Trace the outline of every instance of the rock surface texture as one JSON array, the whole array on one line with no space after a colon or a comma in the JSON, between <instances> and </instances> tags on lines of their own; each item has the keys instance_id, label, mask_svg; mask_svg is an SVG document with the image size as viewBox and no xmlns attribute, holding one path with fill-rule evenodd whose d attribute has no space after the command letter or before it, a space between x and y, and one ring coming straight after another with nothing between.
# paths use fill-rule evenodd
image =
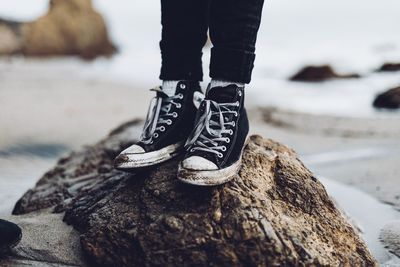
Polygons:
<instances>
[{"instance_id":1,"label":"rock surface texture","mask_svg":"<svg viewBox=\"0 0 400 267\"><path fill-rule=\"evenodd\" d=\"M327 65L323 65L321 66L307 66L302 69L297 73L290 78L290 80L294 81L315 82L320 82L332 79L349 78L360 78L360 74L348 74L344 75L338 74L336 72L331 66Z\"/></svg>"},{"instance_id":2,"label":"rock surface texture","mask_svg":"<svg viewBox=\"0 0 400 267\"><path fill-rule=\"evenodd\" d=\"M114 53L116 49L109 39L105 23L101 15L93 9L91 0L51 0L48 13L32 22L23 23L0 20L0 55L22 54L28 56L76 55L90 59L100 55L110 55Z\"/></svg>"},{"instance_id":3,"label":"rock surface texture","mask_svg":"<svg viewBox=\"0 0 400 267\"><path fill-rule=\"evenodd\" d=\"M375 99L373 103L373 106L377 108L395 109L399 109L400 107L400 86L395 88L394 88L387 91L378 95Z\"/></svg>"},{"instance_id":4,"label":"rock surface texture","mask_svg":"<svg viewBox=\"0 0 400 267\"><path fill-rule=\"evenodd\" d=\"M252 136L244 152L243 164L238 178L228 184L212 188L200 188L182 184L175 178L179 158L149 169L130 174L120 172L113 169L113 159L121 150L132 143L131 136L137 133L138 122L124 124L104 140L60 160L56 167L45 175L32 190L28 191L15 206L14 214L22 214L50 207L56 213L65 212L64 220L75 227L81 234L81 245L88 262L94 266L377 266L364 243L334 205L322 185L302 163L294 151L277 142L257 136Z\"/></svg>"}]
</instances>

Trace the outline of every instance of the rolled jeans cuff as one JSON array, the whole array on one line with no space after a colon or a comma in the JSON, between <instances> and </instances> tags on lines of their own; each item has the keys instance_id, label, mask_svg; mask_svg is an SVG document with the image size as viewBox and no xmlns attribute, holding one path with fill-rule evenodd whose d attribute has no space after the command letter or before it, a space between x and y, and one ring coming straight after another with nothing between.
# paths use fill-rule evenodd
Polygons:
<instances>
[{"instance_id":1,"label":"rolled jeans cuff","mask_svg":"<svg viewBox=\"0 0 400 267\"><path fill-rule=\"evenodd\" d=\"M202 53L195 52L197 53L181 51L178 53L162 53L162 65L159 78L162 80L183 80L202 81L203 77L202 62Z\"/></svg>"},{"instance_id":2,"label":"rolled jeans cuff","mask_svg":"<svg viewBox=\"0 0 400 267\"><path fill-rule=\"evenodd\" d=\"M210 73L210 78L242 83L250 83L252 71L254 67L255 55L253 52L249 52L241 50L230 49L224 48L219 48L213 47L211 50Z\"/></svg>"}]
</instances>

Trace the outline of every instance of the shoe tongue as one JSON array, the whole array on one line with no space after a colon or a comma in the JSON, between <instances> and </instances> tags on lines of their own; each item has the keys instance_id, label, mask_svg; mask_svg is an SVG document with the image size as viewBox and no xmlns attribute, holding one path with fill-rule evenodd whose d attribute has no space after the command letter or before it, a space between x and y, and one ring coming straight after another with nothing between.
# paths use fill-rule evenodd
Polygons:
<instances>
[{"instance_id":1,"label":"shoe tongue","mask_svg":"<svg viewBox=\"0 0 400 267\"><path fill-rule=\"evenodd\" d=\"M169 97L165 92L161 91L156 93L158 94L157 95L158 97L167 98Z\"/></svg>"},{"instance_id":2,"label":"shoe tongue","mask_svg":"<svg viewBox=\"0 0 400 267\"><path fill-rule=\"evenodd\" d=\"M212 100L218 103L231 103L236 101L237 90L237 86L233 84L223 87L216 87L210 88L207 90L206 99Z\"/></svg>"}]
</instances>

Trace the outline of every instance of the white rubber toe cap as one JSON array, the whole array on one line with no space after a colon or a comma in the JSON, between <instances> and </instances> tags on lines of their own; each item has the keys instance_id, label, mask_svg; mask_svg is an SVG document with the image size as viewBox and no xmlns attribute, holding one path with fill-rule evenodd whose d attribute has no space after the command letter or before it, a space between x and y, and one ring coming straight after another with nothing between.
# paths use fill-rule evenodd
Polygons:
<instances>
[{"instance_id":1,"label":"white rubber toe cap","mask_svg":"<svg viewBox=\"0 0 400 267\"><path fill-rule=\"evenodd\" d=\"M204 158L197 156L191 156L183 161L182 163L182 167L186 169L195 170L218 170L218 169L217 165L210 161Z\"/></svg>"},{"instance_id":2,"label":"white rubber toe cap","mask_svg":"<svg viewBox=\"0 0 400 267\"><path fill-rule=\"evenodd\" d=\"M145 150L141 147L137 145L133 145L129 147L121 152L122 156L124 154L140 154L145 153Z\"/></svg>"}]
</instances>

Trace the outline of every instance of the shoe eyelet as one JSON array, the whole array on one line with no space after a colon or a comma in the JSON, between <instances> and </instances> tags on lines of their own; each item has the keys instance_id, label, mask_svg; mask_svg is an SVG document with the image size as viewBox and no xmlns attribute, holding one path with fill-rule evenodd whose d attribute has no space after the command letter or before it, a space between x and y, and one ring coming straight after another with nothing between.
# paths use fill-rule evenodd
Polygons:
<instances>
[{"instance_id":1,"label":"shoe eyelet","mask_svg":"<svg viewBox=\"0 0 400 267\"><path fill-rule=\"evenodd\" d=\"M171 121L170 119L165 122L169 125L173 124L172 123L172 119Z\"/></svg>"},{"instance_id":2,"label":"shoe eyelet","mask_svg":"<svg viewBox=\"0 0 400 267\"><path fill-rule=\"evenodd\" d=\"M178 117L178 114L175 112L173 112L172 115L175 119L176 118Z\"/></svg>"},{"instance_id":3,"label":"shoe eyelet","mask_svg":"<svg viewBox=\"0 0 400 267\"><path fill-rule=\"evenodd\" d=\"M238 91L238 95L241 96L242 96L242 92L240 91Z\"/></svg>"},{"instance_id":4,"label":"shoe eyelet","mask_svg":"<svg viewBox=\"0 0 400 267\"><path fill-rule=\"evenodd\" d=\"M189 152L194 152L196 150L193 148L189 150L191 151Z\"/></svg>"},{"instance_id":5,"label":"shoe eyelet","mask_svg":"<svg viewBox=\"0 0 400 267\"><path fill-rule=\"evenodd\" d=\"M179 93L178 96L179 99L183 99L183 94L181 93Z\"/></svg>"},{"instance_id":6,"label":"shoe eyelet","mask_svg":"<svg viewBox=\"0 0 400 267\"><path fill-rule=\"evenodd\" d=\"M163 133L164 132L166 128L163 126L161 126L160 129Z\"/></svg>"},{"instance_id":7,"label":"shoe eyelet","mask_svg":"<svg viewBox=\"0 0 400 267\"><path fill-rule=\"evenodd\" d=\"M225 138L225 142L228 143L230 143L230 138L226 137L228 138Z\"/></svg>"},{"instance_id":8,"label":"shoe eyelet","mask_svg":"<svg viewBox=\"0 0 400 267\"><path fill-rule=\"evenodd\" d=\"M227 146L222 146L221 150L222 148L222 152L223 150L225 152L227 148L225 147Z\"/></svg>"},{"instance_id":9,"label":"shoe eyelet","mask_svg":"<svg viewBox=\"0 0 400 267\"><path fill-rule=\"evenodd\" d=\"M153 139L151 142L150 140L150 144L153 144L154 143Z\"/></svg>"},{"instance_id":10,"label":"shoe eyelet","mask_svg":"<svg viewBox=\"0 0 400 267\"><path fill-rule=\"evenodd\" d=\"M239 107L240 105L239 101L236 101L236 106Z\"/></svg>"},{"instance_id":11,"label":"shoe eyelet","mask_svg":"<svg viewBox=\"0 0 400 267\"><path fill-rule=\"evenodd\" d=\"M234 130L230 129L229 134L232 135L233 135L233 131Z\"/></svg>"},{"instance_id":12,"label":"shoe eyelet","mask_svg":"<svg viewBox=\"0 0 400 267\"><path fill-rule=\"evenodd\" d=\"M154 138L158 138L159 136L159 134L157 133L155 133L153 134Z\"/></svg>"},{"instance_id":13,"label":"shoe eyelet","mask_svg":"<svg viewBox=\"0 0 400 267\"><path fill-rule=\"evenodd\" d=\"M238 112L235 111L234 114L235 118L236 117L238 116Z\"/></svg>"},{"instance_id":14,"label":"shoe eyelet","mask_svg":"<svg viewBox=\"0 0 400 267\"><path fill-rule=\"evenodd\" d=\"M182 106L180 103L177 103L176 108L180 109Z\"/></svg>"},{"instance_id":15,"label":"shoe eyelet","mask_svg":"<svg viewBox=\"0 0 400 267\"><path fill-rule=\"evenodd\" d=\"M235 121L232 121L232 126L235 127L236 125Z\"/></svg>"},{"instance_id":16,"label":"shoe eyelet","mask_svg":"<svg viewBox=\"0 0 400 267\"><path fill-rule=\"evenodd\" d=\"M186 87L186 85L182 83L181 82L180 87L181 89L185 89Z\"/></svg>"},{"instance_id":17,"label":"shoe eyelet","mask_svg":"<svg viewBox=\"0 0 400 267\"><path fill-rule=\"evenodd\" d=\"M223 155L224 154L220 153L216 155L220 158L224 157L223 156Z\"/></svg>"}]
</instances>

